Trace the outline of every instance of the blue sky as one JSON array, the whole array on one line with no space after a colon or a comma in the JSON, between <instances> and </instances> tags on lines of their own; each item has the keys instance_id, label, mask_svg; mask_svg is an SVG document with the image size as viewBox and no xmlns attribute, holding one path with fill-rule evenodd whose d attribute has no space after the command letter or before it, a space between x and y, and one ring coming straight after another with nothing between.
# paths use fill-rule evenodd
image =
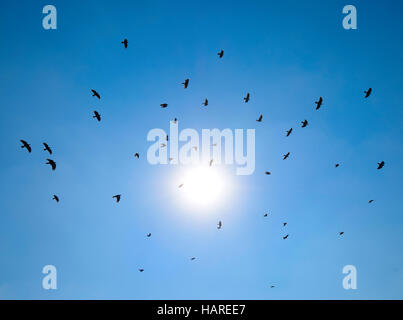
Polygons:
<instances>
[{"instance_id":1,"label":"blue sky","mask_svg":"<svg viewBox=\"0 0 403 320\"><path fill-rule=\"evenodd\" d=\"M402 53L402 4L398 1L283 1L76 1L9 1L0 3L0 90L1 102L0 133L0 299L403 299L402 206L402 139L401 76L403 72ZM180 129L189 128L256 128L256 172L249 176L236 176L233 167L222 167L233 187L225 204L205 210L183 206L177 200L177 178L184 168L180 166L151 166L144 157L151 143L146 141L148 130L155 128L169 129L169 120L178 117ZM42 290L42 267L48 264L55 265L58 272L58 290ZM55 5L58 12L58 30L42 29L42 7L47 4ZM342 9L345 4L355 4L358 14L358 30L344 30ZM357 266L357 290L344 290L342 268L350 264ZM40 144L45 141L52 147L58 167L54 173L45 163L47 156ZM34 147L31 154L20 148L19 138L27 140ZM320 95L324 97L324 106L316 112L314 103ZM101 124L92 119L92 110L98 110L102 116ZM92 87L101 92L101 101L90 96ZM122 200L117 206L110 197L122 193ZM373 87L371 98L365 100L363 90ZM244 105L242 98L246 92L251 92L251 101ZM179 84L186 78L191 78L187 91ZM210 102L207 109L202 109L201 102L207 96ZM119 41L129 39L129 48L125 51ZM59 205L51 199L54 192L61 197ZM376 170L377 162L386 161L384 169ZM221 48L226 51L221 61L216 54ZM309 120L309 126L301 130L300 121ZM222 230L215 229L218 220L224 221ZM289 151L292 156L284 162L281 156ZM284 132L294 127L292 135L286 139ZM159 103L169 102L168 109L160 109ZM263 124L254 121L263 113ZM141 155L139 161L132 156L136 151Z\"/></svg>"}]
</instances>

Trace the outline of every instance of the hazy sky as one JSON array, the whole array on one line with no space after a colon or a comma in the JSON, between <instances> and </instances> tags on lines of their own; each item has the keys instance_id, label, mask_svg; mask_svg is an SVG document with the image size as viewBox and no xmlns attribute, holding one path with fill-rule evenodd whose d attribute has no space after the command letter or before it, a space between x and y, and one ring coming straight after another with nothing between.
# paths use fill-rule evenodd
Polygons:
<instances>
[{"instance_id":1,"label":"hazy sky","mask_svg":"<svg viewBox=\"0 0 403 320\"><path fill-rule=\"evenodd\" d=\"M0 6L0 89L1 103L0 132L0 298L33 299L109 298L116 299L403 299L402 164L403 112L401 107L403 6L400 1L98 1L1 1ZM231 186L220 204L202 209L182 202L178 187L185 166L151 166L146 159L148 131L154 128L169 129L169 119L179 118L179 129L228 128L256 128L256 170L252 176L236 176L234 166L217 166ZM58 290L42 290L42 268L49 264L57 267ZM57 30L43 30L42 9L45 4L55 4L58 15ZM358 30L344 30L342 9L345 4L355 4L358 14ZM357 290L344 290L342 269L346 264L357 267ZM53 173L45 163L48 156L41 144L46 141L53 149L57 168ZM33 149L31 154L20 148L20 139L28 140ZM325 99L322 108L316 112L314 103L320 95ZM101 124L91 117L94 109L102 115ZM120 204L113 203L112 194L123 194ZM92 87L101 93L100 101L90 95ZM246 105L242 99L246 92L251 92L251 101ZM190 77L189 89L184 90L180 83ZM372 95L364 100L364 90L373 87ZM307 128L299 128L303 119L310 121ZM377 170L377 161L387 163L382 170ZM51 199L54 193L60 195L60 204ZM226 50L222 60L216 56L220 49ZM210 106L202 108L201 103L206 96ZM224 222L221 231L215 228L219 219ZM283 162L282 155L291 151L291 157ZM290 127L295 129L289 138L284 136ZM262 124L255 121L260 113L264 116ZM130 40L126 51L120 41ZM166 110L159 107L164 101L170 105ZM133 157L135 152L140 152L140 160Z\"/></svg>"}]
</instances>

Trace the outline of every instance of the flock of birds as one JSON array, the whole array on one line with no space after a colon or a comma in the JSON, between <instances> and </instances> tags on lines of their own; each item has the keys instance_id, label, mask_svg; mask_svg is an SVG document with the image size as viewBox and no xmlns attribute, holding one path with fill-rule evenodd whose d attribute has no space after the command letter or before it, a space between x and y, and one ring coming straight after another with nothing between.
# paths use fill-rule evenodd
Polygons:
<instances>
[{"instance_id":1,"label":"flock of birds","mask_svg":"<svg viewBox=\"0 0 403 320\"><path fill-rule=\"evenodd\" d=\"M315 101L316 106L316 110L319 110L323 104L323 97L319 97L318 101ZM364 91L365 96L363 97L367 98L371 95L372 91L372 88L368 88L370 89ZM386 162L382 161L378 163L377 170L379 170L383 168ZM307 127L308 123L306 119L301 122L301 127L303 128ZM290 128L290 129L286 131L286 137L290 136L294 128ZM290 152L289 152L284 155L283 156L283 160L285 160L290 156ZM245 98L244 97L245 102L249 101L249 92ZM263 117L261 114L258 119L255 121L261 122ZM289 236L289 234L285 234L287 235L283 236L283 240L286 240ZM337 168L341 165L339 163L335 163L335 168ZM268 171L265 172L266 175L270 175L272 173ZM367 202L370 204L375 201L372 199ZM345 233L342 231L338 233L341 236ZM283 224L284 228L287 224L287 222L284 222ZM268 216L267 212L264 216L264 218ZM270 286L273 287L275 286Z\"/></svg>"},{"instance_id":2,"label":"flock of birds","mask_svg":"<svg viewBox=\"0 0 403 320\"><path fill-rule=\"evenodd\" d=\"M21 148L25 148L30 154L32 150L31 145L25 140L21 139L20 141L22 144ZM54 160L47 158L46 164L50 165L52 170L56 170L56 163ZM50 156L53 154L52 150L47 143L43 142L44 149L42 150L48 152ZM316 106L316 110L319 110L323 104L323 98L319 97L318 101L315 101ZM101 120L101 116L98 111L94 110L93 112L93 116L99 123ZM100 94L95 90L91 88L92 96L101 99ZM112 197L118 204L120 201L122 196L121 194L117 194ZM190 79L186 78L182 84L185 90L189 85ZM372 88L370 88L364 92L366 99L372 94ZM251 98L249 91L243 99L245 103L249 102ZM386 162L382 161L378 163L377 169L379 170L383 168ZM301 127L304 128L308 126L308 120L304 119L301 123ZM222 59L224 55L224 50L222 50L217 53L219 59ZM128 40L124 39L121 43L123 44L126 50L128 47ZM293 131L293 128L286 131L286 137L289 137ZM203 106L207 107L209 102L206 97L202 104ZM261 123L263 120L263 116L261 113L256 121ZM218 221L217 228L219 231L222 227L222 221ZM58 202L60 201L59 197L54 194L52 199ZM283 156L283 160L286 160L290 155L290 151ZM163 103L159 105L162 108L167 108L169 104ZM285 241L289 237L289 233L282 237ZM140 156L138 152L133 155L138 159ZM144 272L144 268L138 268L139 272ZM336 163L334 168L338 168L341 164ZM150 239L151 233L149 233L145 236ZM266 170L265 174L269 175L272 173ZM345 232L341 231L338 235L342 236ZM177 188L182 188L184 184L180 184ZM283 227L286 227L287 222L283 222ZM196 257L191 257L191 261L196 260ZM160 147L164 147L167 145L163 143ZM263 217L269 217L266 212ZM368 203L371 203L375 200L371 199ZM274 285L270 285L270 288L274 288ZM177 122L176 118L172 121ZM212 165L212 159L209 164ZM166 139L168 142L168 134Z\"/></svg>"}]
</instances>

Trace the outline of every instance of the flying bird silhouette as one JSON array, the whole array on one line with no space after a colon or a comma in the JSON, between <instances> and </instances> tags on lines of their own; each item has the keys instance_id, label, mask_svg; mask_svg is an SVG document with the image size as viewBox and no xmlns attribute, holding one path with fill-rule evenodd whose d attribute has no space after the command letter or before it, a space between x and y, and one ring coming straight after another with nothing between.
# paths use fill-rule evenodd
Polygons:
<instances>
[{"instance_id":1,"label":"flying bird silhouette","mask_svg":"<svg viewBox=\"0 0 403 320\"><path fill-rule=\"evenodd\" d=\"M267 217L268 216L267 212L265 215L264 213L264 217Z\"/></svg>"},{"instance_id":2,"label":"flying bird silhouette","mask_svg":"<svg viewBox=\"0 0 403 320\"><path fill-rule=\"evenodd\" d=\"M111 197L116 199L116 203L119 203L121 199L121 194L116 194L118 195L113 195L115 196Z\"/></svg>"},{"instance_id":3,"label":"flying bird silhouette","mask_svg":"<svg viewBox=\"0 0 403 320\"><path fill-rule=\"evenodd\" d=\"M91 90L93 94L92 96L94 96L98 98L99 100L100 98L100 96L98 92L93 89L91 89Z\"/></svg>"},{"instance_id":4,"label":"flying bird silhouette","mask_svg":"<svg viewBox=\"0 0 403 320\"><path fill-rule=\"evenodd\" d=\"M203 104L205 107L208 106L208 100L206 97L205 100L203 103Z\"/></svg>"},{"instance_id":5,"label":"flying bird silhouette","mask_svg":"<svg viewBox=\"0 0 403 320\"><path fill-rule=\"evenodd\" d=\"M223 58L224 52L222 49L221 51L216 54L218 55L221 60L222 56Z\"/></svg>"},{"instance_id":6,"label":"flying bird silhouette","mask_svg":"<svg viewBox=\"0 0 403 320\"><path fill-rule=\"evenodd\" d=\"M185 79L185 80L182 84L184 85L184 89L186 89L187 88L189 83L189 79Z\"/></svg>"},{"instance_id":7,"label":"flying bird silhouette","mask_svg":"<svg viewBox=\"0 0 403 320\"><path fill-rule=\"evenodd\" d=\"M290 153L289 151L287 154L283 155L283 160L285 160L289 157Z\"/></svg>"},{"instance_id":8,"label":"flying bird silhouette","mask_svg":"<svg viewBox=\"0 0 403 320\"><path fill-rule=\"evenodd\" d=\"M274 285L270 285L270 288L275 288L275 286Z\"/></svg>"},{"instance_id":9,"label":"flying bird silhouette","mask_svg":"<svg viewBox=\"0 0 403 320\"><path fill-rule=\"evenodd\" d=\"M307 126L308 125L308 121L306 120L305 120L301 122L302 124L301 128L302 127L303 128Z\"/></svg>"},{"instance_id":10,"label":"flying bird silhouette","mask_svg":"<svg viewBox=\"0 0 403 320\"><path fill-rule=\"evenodd\" d=\"M52 151L50 147L49 147L47 143L44 142L43 144L45 148L42 150L47 151L48 151L50 155L52 155Z\"/></svg>"},{"instance_id":11,"label":"flying bird silhouette","mask_svg":"<svg viewBox=\"0 0 403 320\"><path fill-rule=\"evenodd\" d=\"M31 153L32 149L31 150L30 144L29 144L24 140L21 139L20 141L23 145L22 144L21 148L26 148L29 153Z\"/></svg>"},{"instance_id":12,"label":"flying bird silhouette","mask_svg":"<svg viewBox=\"0 0 403 320\"><path fill-rule=\"evenodd\" d=\"M151 237L151 233L149 233L148 232L147 237Z\"/></svg>"},{"instance_id":13,"label":"flying bird silhouette","mask_svg":"<svg viewBox=\"0 0 403 320\"><path fill-rule=\"evenodd\" d=\"M50 159L46 159L47 161L46 165L47 164L51 165L52 170L55 170L56 168L56 162L54 162L54 161Z\"/></svg>"},{"instance_id":14,"label":"flying bird silhouette","mask_svg":"<svg viewBox=\"0 0 403 320\"><path fill-rule=\"evenodd\" d=\"M59 201L59 197L57 195L53 195L53 198L52 199L56 201L58 204Z\"/></svg>"},{"instance_id":15,"label":"flying bird silhouette","mask_svg":"<svg viewBox=\"0 0 403 320\"><path fill-rule=\"evenodd\" d=\"M290 128L286 133L287 138L292 132L293 128Z\"/></svg>"},{"instance_id":16,"label":"flying bird silhouette","mask_svg":"<svg viewBox=\"0 0 403 320\"><path fill-rule=\"evenodd\" d=\"M165 143L161 143L161 148L166 147L166 144Z\"/></svg>"},{"instance_id":17,"label":"flying bird silhouette","mask_svg":"<svg viewBox=\"0 0 403 320\"><path fill-rule=\"evenodd\" d=\"M98 121L99 123L101 120L101 116L100 115L97 111L93 111L94 115L93 118L96 118Z\"/></svg>"},{"instance_id":18,"label":"flying bird silhouette","mask_svg":"<svg viewBox=\"0 0 403 320\"><path fill-rule=\"evenodd\" d=\"M184 184L180 184L178 187L178 188L182 188Z\"/></svg>"},{"instance_id":19,"label":"flying bird silhouette","mask_svg":"<svg viewBox=\"0 0 403 320\"><path fill-rule=\"evenodd\" d=\"M385 164L385 162L384 161L380 161L382 162L378 163L378 167L377 168L378 170L383 168Z\"/></svg>"},{"instance_id":20,"label":"flying bird silhouette","mask_svg":"<svg viewBox=\"0 0 403 320\"><path fill-rule=\"evenodd\" d=\"M246 97L243 98L246 104L247 103L248 103L250 99L250 95L251 94L247 93Z\"/></svg>"},{"instance_id":21,"label":"flying bird silhouette","mask_svg":"<svg viewBox=\"0 0 403 320\"><path fill-rule=\"evenodd\" d=\"M161 108L165 108L169 105L166 103L162 103L164 104L160 104Z\"/></svg>"},{"instance_id":22,"label":"flying bird silhouette","mask_svg":"<svg viewBox=\"0 0 403 320\"><path fill-rule=\"evenodd\" d=\"M267 175L271 175L271 172L267 171L264 173Z\"/></svg>"},{"instance_id":23,"label":"flying bird silhouette","mask_svg":"<svg viewBox=\"0 0 403 320\"><path fill-rule=\"evenodd\" d=\"M365 95L365 98L367 98L371 95L372 91L372 88L370 88L366 91L364 91Z\"/></svg>"},{"instance_id":24,"label":"flying bird silhouette","mask_svg":"<svg viewBox=\"0 0 403 320\"><path fill-rule=\"evenodd\" d=\"M139 270L139 272L144 272L144 269L141 268L137 270Z\"/></svg>"},{"instance_id":25,"label":"flying bird silhouette","mask_svg":"<svg viewBox=\"0 0 403 320\"><path fill-rule=\"evenodd\" d=\"M135 153L134 157L138 158L139 160L139 153Z\"/></svg>"},{"instance_id":26,"label":"flying bird silhouette","mask_svg":"<svg viewBox=\"0 0 403 320\"><path fill-rule=\"evenodd\" d=\"M255 121L259 122L262 122L263 115L261 114L257 120Z\"/></svg>"},{"instance_id":27,"label":"flying bird silhouette","mask_svg":"<svg viewBox=\"0 0 403 320\"><path fill-rule=\"evenodd\" d=\"M127 48L128 46L128 41L126 38L120 43L124 44L124 47Z\"/></svg>"},{"instance_id":28,"label":"flying bird silhouette","mask_svg":"<svg viewBox=\"0 0 403 320\"><path fill-rule=\"evenodd\" d=\"M339 165L341 164L337 163L335 164L335 168L339 167Z\"/></svg>"},{"instance_id":29,"label":"flying bird silhouette","mask_svg":"<svg viewBox=\"0 0 403 320\"><path fill-rule=\"evenodd\" d=\"M193 257L192 256L191 261L193 261L197 258L195 257Z\"/></svg>"},{"instance_id":30,"label":"flying bird silhouette","mask_svg":"<svg viewBox=\"0 0 403 320\"><path fill-rule=\"evenodd\" d=\"M339 232L339 234L340 236L344 234L344 232Z\"/></svg>"},{"instance_id":31,"label":"flying bird silhouette","mask_svg":"<svg viewBox=\"0 0 403 320\"><path fill-rule=\"evenodd\" d=\"M223 222L219 221L217 227L217 229L221 229L222 227L222 223Z\"/></svg>"},{"instance_id":32,"label":"flying bird silhouette","mask_svg":"<svg viewBox=\"0 0 403 320\"><path fill-rule=\"evenodd\" d=\"M288 233L287 235L283 237L284 240L288 238L289 237Z\"/></svg>"},{"instance_id":33,"label":"flying bird silhouette","mask_svg":"<svg viewBox=\"0 0 403 320\"><path fill-rule=\"evenodd\" d=\"M287 224L287 222L285 222L284 221L283 226L286 226Z\"/></svg>"},{"instance_id":34,"label":"flying bird silhouette","mask_svg":"<svg viewBox=\"0 0 403 320\"><path fill-rule=\"evenodd\" d=\"M321 96L317 102L316 100L315 104L318 106L316 106L316 110L317 110L322 106L323 102L323 98Z\"/></svg>"},{"instance_id":35,"label":"flying bird silhouette","mask_svg":"<svg viewBox=\"0 0 403 320\"><path fill-rule=\"evenodd\" d=\"M375 200L369 200L368 202L369 204L373 202Z\"/></svg>"}]
</instances>

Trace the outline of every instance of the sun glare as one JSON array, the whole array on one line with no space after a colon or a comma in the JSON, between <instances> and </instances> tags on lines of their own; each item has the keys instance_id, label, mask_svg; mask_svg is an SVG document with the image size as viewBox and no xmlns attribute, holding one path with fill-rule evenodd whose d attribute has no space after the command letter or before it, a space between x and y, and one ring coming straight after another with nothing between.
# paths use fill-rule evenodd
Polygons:
<instances>
[{"instance_id":1,"label":"sun glare","mask_svg":"<svg viewBox=\"0 0 403 320\"><path fill-rule=\"evenodd\" d=\"M199 207L203 207L216 205L223 200L227 187L223 173L216 167L201 166L189 169L185 174L184 177L182 189L184 199L191 205Z\"/></svg>"}]
</instances>

